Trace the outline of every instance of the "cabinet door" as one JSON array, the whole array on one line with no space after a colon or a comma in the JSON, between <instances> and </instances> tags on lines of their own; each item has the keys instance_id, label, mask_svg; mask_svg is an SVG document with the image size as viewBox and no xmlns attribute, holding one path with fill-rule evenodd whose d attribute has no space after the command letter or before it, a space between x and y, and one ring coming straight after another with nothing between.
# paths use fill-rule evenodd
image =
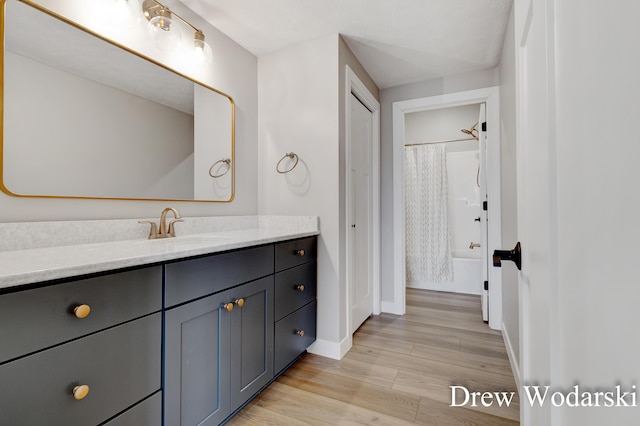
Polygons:
<instances>
[{"instance_id":1,"label":"cabinet door","mask_svg":"<svg viewBox=\"0 0 640 426\"><path fill-rule=\"evenodd\" d=\"M239 407L264 386L273 378L273 343L274 339L273 300L274 277L270 276L229 290L232 294L232 300L243 300L242 306L236 304L236 308L231 312L231 335L230 339L231 355L231 381L232 411Z\"/></svg>"},{"instance_id":2,"label":"cabinet door","mask_svg":"<svg viewBox=\"0 0 640 426\"><path fill-rule=\"evenodd\" d=\"M227 292L223 292L165 311L165 403L164 412L166 425L192 426L197 425L217 425L230 414L229 375L229 336L230 312L222 307L229 301Z\"/></svg>"}]
</instances>

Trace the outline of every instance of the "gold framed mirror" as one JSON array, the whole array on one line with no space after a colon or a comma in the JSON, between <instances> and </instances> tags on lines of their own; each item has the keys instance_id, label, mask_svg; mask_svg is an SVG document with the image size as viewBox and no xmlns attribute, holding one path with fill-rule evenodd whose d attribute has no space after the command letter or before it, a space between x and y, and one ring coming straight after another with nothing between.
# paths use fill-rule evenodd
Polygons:
<instances>
[{"instance_id":1,"label":"gold framed mirror","mask_svg":"<svg viewBox=\"0 0 640 426\"><path fill-rule=\"evenodd\" d=\"M1 53L2 83L2 133L0 147L0 189L7 194L20 197L191 201L231 202L235 193L235 103L230 96L100 35L29 0L1 0L3 9L1 27L4 48Z\"/></svg>"}]
</instances>

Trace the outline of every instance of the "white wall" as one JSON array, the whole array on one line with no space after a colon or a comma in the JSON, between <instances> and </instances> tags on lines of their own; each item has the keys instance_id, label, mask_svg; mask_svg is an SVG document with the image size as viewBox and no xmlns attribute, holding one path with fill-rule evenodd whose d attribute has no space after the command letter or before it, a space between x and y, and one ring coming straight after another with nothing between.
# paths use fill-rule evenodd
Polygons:
<instances>
[{"instance_id":1,"label":"white wall","mask_svg":"<svg viewBox=\"0 0 640 426\"><path fill-rule=\"evenodd\" d=\"M349 64L355 72L359 72L362 80L372 83L350 52L342 51L346 46L337 34L294 45L274 53L260 57L258 62L260 171L259 196L259 214L319 215L321 233L318 245L318 340L311 350L335 358L341 357L347 335L346 308L344 197L344 88L344 64ZM278 162L285 154L292 151L299 155L299 165L289 174L278 174L275 169ZM289 167L290 161L286 158L280 167Z\"/></svg>"},{"instance_id":2,"label":"white wall","mask_svg":"<svg viewBox=\"0 0 640 426\"><path fill-rule=\"evenodd\" d=\"M558 243L558 324L552 324L559 332L558 350L552 362L552 374L563 387L578 383L585 388L610 389L618 383L628 389L632 385L640 386L640 375L638 327L640 323L640 287L638 277L638 256L640 191L638 187L638 161L640 157L640 141L635 131L640 113L638 77L640 73L640 57L638 53L640 2L625 1L614 9L601 2L552 1L555 56L551 58L555 75L555 146L557 179ZM640 408L564 408L557 424L569 425L638 424Z\"/></svg>"},{"instance_id":3,"label":"white wall","mask_svg":"<svg viewBox=\"0 0 640 426\"><path fill-rule=\"evenodd\" d=\"M497 68L481 71L463 74L380 90L381 106L381 150L380 154L381 172L381 260L381 298L383 302L394 303L393 271L394 254L393 243L394 239L393 196L393 167L392 106L393 102L414 99L494 86L498 85L498 77Z\"/></svg>"},{"instance_id":4,"label":"white wall","mask_svg":"<svg viewBox=\"0 0 640 426\"><path fill-rule=\"evenodd\" d=\"M338 35L332 35L287 48L272 54L260 57L258 63L259 110L259 146L260 154L259 213L269 215L318 215L321 233L318 242L318 312L317 339L330 342L340 342L340 318L337 312L343 290L340 281L339 189L338 102ZM295 169L287 174L277 174L275 165L287 152L295 152L299 157L299 162ZM286 159L281 166L289 167L290 163Z\"/></svg>"},{"instance_id":5,"label":"white wall","mask_svg":"<svg viewBox=\"0 0 640 426\"><path fill-rule=\"evenodd\" d=\"M514 15L512 10L504 41L501 62L499 67L500 85L501 165L501 186L502 196L501 200L502 218L501 228L502 234L502 247L506 249L513 247L517 239L517 231L516 152L516 123L515 50ZM517 375L519 370L519 325L517 269L511 266L502 267L502 289L503 334L509 347L511 362L515 364Z\"/></svg>"},{"instance_id":6,"label":"white wall","mask_svg":"<svg viewBox=\"0 0 640 426\"><path fill-rule=\"evenodd\" d=\"M481 232L480 223L474 220L481 215L480 190L477 184L477 173L480 160L478 150L446 152L448 183L449 221L452 257L461 258L481 259L481 248L470 248L471 242L480 243L481 239ZM481 287L482 277L480 274L477 278L479 291Z\"/></svg>"},{"instance_id":7,"label":"white wall","mask_svg":"<svg viewBox=\"0 0 640 426\"><path fill-rule=\"evenodd\" d=\"M0 193L0 222L27 221L133 218L154 217L167 205L175 206L183 216L257 214L257 169L258 157L257 150L257 58L214 28L176 0L164 2L182 16L203 29L213 52L213 63L200 68L194 68L179 57L160 51L142 34L131 35L131 30L117 28L108 34L114 39L118 37L145 55L166 63L195 78L230 95L236 101L236 197L232 203L170 202L87 200L16 198ZM82 0L70 0L63 2L52 0L41 0L40 3L89 27L96 27L95 12L97 4L106 2L89 2ZM102 28L104 33L110 30Z\"/></svg>"}]
</instances>

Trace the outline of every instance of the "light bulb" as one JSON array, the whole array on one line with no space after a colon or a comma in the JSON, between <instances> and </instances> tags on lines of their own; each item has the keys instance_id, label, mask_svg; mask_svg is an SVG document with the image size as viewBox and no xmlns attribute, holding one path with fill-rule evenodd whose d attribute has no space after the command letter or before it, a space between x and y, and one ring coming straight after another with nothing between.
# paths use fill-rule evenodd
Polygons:
<instances>
[{"instance_id":1,"label":"light bulb","mask_svg":"<svg viewBox=\"0 0 640 426\"><path fill-rule=\"evenodd\" d=\"M156 13L158 14L149 20L149 25L150 31L157 47L162 50L172 50L177 48L181 39L181 35L180 31L173 29L171 14L168 8L163 8Z\"/></svg>"},{"instance_id":2,"label":"light bulb","mask_svg":"<svg viewBox=\"0 0 640 426\"><path fill-rule=\"evenodd\" d=\"M211 62L212 58L212 51L210 46L206 43L204 34L199 29L194 36L194 57L196 62L200 64L207 63Z\"/></svg>"}]
</instances>

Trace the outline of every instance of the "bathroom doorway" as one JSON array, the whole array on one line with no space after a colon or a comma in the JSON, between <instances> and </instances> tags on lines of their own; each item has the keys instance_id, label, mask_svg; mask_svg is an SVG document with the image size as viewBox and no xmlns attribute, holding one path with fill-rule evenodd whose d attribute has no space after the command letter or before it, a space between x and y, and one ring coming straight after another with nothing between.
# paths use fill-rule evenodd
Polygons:
<instances>
[{"instance_id":1,"label":"bathroom doorway","mask_svg":"<svg viewBox=\"0 0 640 426\"><path fill-rule=\"evenodd\" d=\"M481 149L478 140L451 142L451 146L458 144L460 148L450 148L450 156L458 156L457 152L468 152L459 156L469 161L460 161L452 169L472 170L472 175L478 173L477 163L486 163L486 190L482 187L475 193L464 192L447 196L463 223L465 215L472 214L471 222L454 231L455 245L448 248L454 248L459 277L470 271L472 279L464 281L471 286L465 289L464 285L456 290L445 282L431 283L432 289L482 294L487 287L487 320L491 328L500 330L502 321L501 278L500 270L487 265L487 255L500 247L500 160L498 87L489 88L393 103L394 209L394 303L386 305L387 311L401 314L405 313L405 287L410 286L421 286L424 282L416 283L412 276L407 276L406 266L405 199L405 145L410 143L412 128L406 124L412 119L411 114L423 113L442 114L448 109L465 107L469 116L461 125L442 122L436 126L446 126L447 130L463 136L456 138L449 134L423 136L425 142L453 139L465 139L465 136L482 138L483 124L485 121L486 148ZM482 227L475 221L480 216L480 225L486 223L486 242L482 238ZM484 261L473 260L481 248L485 251ZM485 119L478 118L481 103L486 106ZM464 173L453 180L464 180ZM480 152L486 152L485 159L481 158ZM450 267L453 271L453 255ZM482 182L480 174L477 184ZM464 257L472 259L467 263ZM472 144L465 149L464 144ZM488 210L484 210L485 200ZM475 243L473 250L470 243ZM446 159L446 149L443 154Z\"/></svg>"},{"instance_id":2,"label":"bathroom doorway","mask_svg":"<svg viewBox=\"0 0 640 426\"><path fill-rule=\"evenodd\" d=\"M487 266L486 240L486 216L482 208L486 195L484 153L482 126L485 107L483 103L414 112L405 114L405 158L404 163L405 181L405 227L406 287L411 288L477 295L482 297L483 319L488 319L487 300L483 284L486 279Z\"/></svg>"}]
</instances>

